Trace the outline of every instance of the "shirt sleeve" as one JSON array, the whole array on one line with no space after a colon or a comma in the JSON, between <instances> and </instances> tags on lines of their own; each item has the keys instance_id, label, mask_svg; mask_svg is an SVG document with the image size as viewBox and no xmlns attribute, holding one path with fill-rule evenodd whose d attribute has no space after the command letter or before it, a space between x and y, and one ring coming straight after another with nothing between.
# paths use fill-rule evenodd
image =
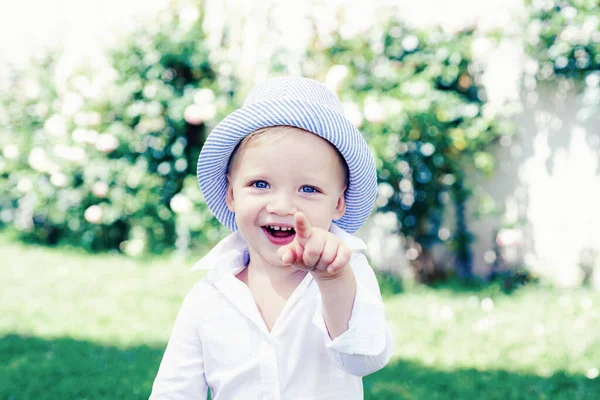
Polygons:
<instances>
[{"instance_id":1,"label":"shirt sleeve","mask_svg":"<svg viewBox=\"0 0 600 400\"><path fill-rule=\"evenodd\" d=\"M206 382L205 375L202 345L198 331L193 322L198 319L194 317L197 312L197 307L194 307L194 290L192 290L183 301L177 317L166 349L153 385L152 391L149 400L172 400L195 399L207 399L208 386Z\"/></svg>"},{"instance_id":2,"label":"shirt sleeve","mask_svg":"<svg viewBox=\"0 0 600 400\"><path fill-rule=\"evenodd\" d=\"M391 358L393 350L393 340L386 322L384 306L377 281L375 275L364 254L354 253L350 262L357 282L356 293L348 330L332 341L326 327L321 296L318 297L316 311L313 318L313 322L324 335L325 346L332 360L341 368L353 375L360 376L366 376L384 367Z\"/></svg>"}]
</instances>

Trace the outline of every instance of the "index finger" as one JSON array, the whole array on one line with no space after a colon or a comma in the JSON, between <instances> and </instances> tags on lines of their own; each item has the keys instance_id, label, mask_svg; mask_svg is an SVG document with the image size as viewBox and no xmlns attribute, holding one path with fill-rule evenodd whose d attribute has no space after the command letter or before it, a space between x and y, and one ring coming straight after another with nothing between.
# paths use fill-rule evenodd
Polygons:
<instances>
[{"instance_id":1,"label":"index finger","mask_svg":"<svg viewBox=\"0 0 600 400\"><path fill-rule=\"evenodd\" d=\"M297 212L294 217L294 221L296 236L303 243L311 237L312 233L312 228L308 220L305 215L301 212Z\"/></svg>"}]
</instances>

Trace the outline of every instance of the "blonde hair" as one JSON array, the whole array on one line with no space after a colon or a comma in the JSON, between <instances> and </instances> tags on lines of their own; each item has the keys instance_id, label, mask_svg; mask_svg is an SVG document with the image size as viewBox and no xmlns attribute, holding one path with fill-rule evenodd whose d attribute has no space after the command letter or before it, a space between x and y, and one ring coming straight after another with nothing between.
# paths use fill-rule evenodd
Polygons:
<instances>
[{"instance_id":1,"label":"blonde hair","mask_svg":"<svg viewBox=\"0 0 600 400\"><path fill-rule=\"evenodd\" d=\"M264 127L250 133L239 142L232 153L229 160L227 170L227 174L229 174L237 159L244 149L248 147L252 143L267 143L275 140L291 132L299 129L311 134L313 134L300 128L284 125L279 125L277 126ZM343 170L345 187L348 187L349 181L349 172L347 164L344 158L341 154L338 149L325 139L324 140L334 148L339 158L339 160Z\"/></svg>"}]
</instances>

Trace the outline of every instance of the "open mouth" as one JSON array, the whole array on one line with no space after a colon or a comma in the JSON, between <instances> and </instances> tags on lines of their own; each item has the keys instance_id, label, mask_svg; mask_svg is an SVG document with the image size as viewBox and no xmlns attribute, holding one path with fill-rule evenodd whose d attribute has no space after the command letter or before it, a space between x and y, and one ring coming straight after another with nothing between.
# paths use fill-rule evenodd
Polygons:
<instances>
[{"instance_id":1,"label":"open mouth","mask_svg":"<svg viewBox=\"0 0 600 400\"><path fill-rule=\"evenodd\" d=\"M292 235L296 233L295 232L294 228L290 227L276 226L268 225L263 227L264 228L272 235L276 237L287 237Z\"/></svg>"},{"instance_id":2,"label":"open mouth","mask_svg":"<svg viewBox=\"0 0 600 400\"><path fill-rule=\"evenodd\" d=\"M261 226L266 235L269 240L274 244L280 245L284 245L292 242L295 236L295 232L294 228L290 227L279 226L269 225Z\"/></svg>"}]
</instances>

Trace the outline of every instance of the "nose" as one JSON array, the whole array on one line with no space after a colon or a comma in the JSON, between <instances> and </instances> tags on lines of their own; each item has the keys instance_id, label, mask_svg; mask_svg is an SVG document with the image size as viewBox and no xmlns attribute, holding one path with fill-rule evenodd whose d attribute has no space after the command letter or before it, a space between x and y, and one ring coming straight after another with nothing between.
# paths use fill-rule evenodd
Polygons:
<instances>
[{"instance_id":1,"label":"nose","mask_svg":"<svg viewBox=\"0 0 600 400\"><path fill-rule=\"evenodd\" d=\"M278 193L273 193L267 204L266 209L268 213L276 214L280 216L294 215L296 213L297 209L294 204L292 196L280 192Z\"/></svg>"}]
</instances>

